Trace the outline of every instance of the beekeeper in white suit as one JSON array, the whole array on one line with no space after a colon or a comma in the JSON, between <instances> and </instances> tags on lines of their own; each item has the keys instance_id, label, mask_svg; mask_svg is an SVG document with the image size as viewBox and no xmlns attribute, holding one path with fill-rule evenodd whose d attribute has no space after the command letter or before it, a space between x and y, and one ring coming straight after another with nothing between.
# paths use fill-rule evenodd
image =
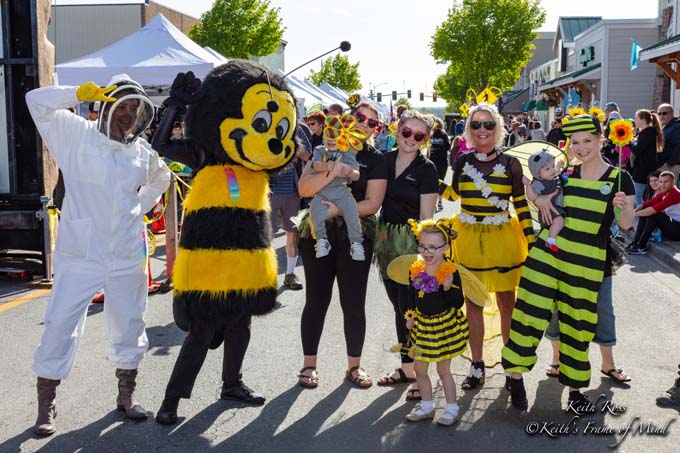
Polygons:
<instances>
[{"instance_id":1,"label":"beekeeper in white suit","mask_svg":"<svg viewBox=\"0 0 680 453\"><path fill-rule=\"evenodd\" d=\"M66 190L54 256L54 284L45 317L45 331L34 356L33 370L37 374L38 417L33 430L37 435L49 435L55 432L55 393L60 381L68 377L73 367L84 327L89 301L99 289L104 288L106 295L104 310L109 339L108 357L116 366L118 389L117 407L133 419L147 419L147 413L133 397L138 366L148 346L143 317L147 299L146 233L142 215L152 208L169 184L170 172L147 141L139 137L153 120L154 108L141 86L123 74L112 79L109 87L101 88L90 81L79 87L51 86L27 92L26 102L40 135L63 172ZM85 101L101 101L99 122L88 121L65 109Z\"/></svg>"}]
</instances>

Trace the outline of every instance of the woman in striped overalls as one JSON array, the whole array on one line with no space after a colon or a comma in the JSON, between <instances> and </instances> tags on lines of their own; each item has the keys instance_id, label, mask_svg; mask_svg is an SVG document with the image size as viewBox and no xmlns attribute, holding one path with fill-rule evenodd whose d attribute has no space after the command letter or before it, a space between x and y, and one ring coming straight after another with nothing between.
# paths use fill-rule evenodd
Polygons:
<instances>
[{"instance_id":1,"label":"woman in striped overalls","mask_svg":"<svg viewBox=\"0 0 680 453\"><path fill-rule=\"evenodd\" d=\"M537 361L535 351L552 315L553 304L557 303L560 333L560 382L570 388L569 401L579 404L588 403L587 399L578 389L588 387L591 373L588 355L589 343L593 340L597 317L597 297L604 275L609 230L614 217L614 208L621 212L617 217L618 226L626 230L633 225L633 197L619 191L619 178L631 178L603 161L600 153L603 137L599 121L587 115L579 115L566 123L563 129L570 141L569 150L572 156L580 161L564 185L564 207L566 211L565 225L557 240L559 251L554 253L544 246L548 231L544 228L531 251L523 269L516 303L512 318L510 337L503 350L503 365L506 371L512 373L511 394L512 405L526 411L528 404L521 374L531 370ZM535 201L544 219L551 219L549 195L540 197Z\"/></svg>"}]
</instances>

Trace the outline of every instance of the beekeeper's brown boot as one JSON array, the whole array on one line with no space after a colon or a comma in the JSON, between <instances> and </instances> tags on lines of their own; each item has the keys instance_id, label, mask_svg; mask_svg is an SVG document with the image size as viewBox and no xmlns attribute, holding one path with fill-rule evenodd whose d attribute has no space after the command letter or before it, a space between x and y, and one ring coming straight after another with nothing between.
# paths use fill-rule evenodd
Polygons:
<instances>
[{"instance_id":1,"label":"beekeeper's brown boot","mask_svg":"<svg viewBox=\"0 0 680 453\"><path fill-rule=\"evenodd\" d=\"M117 409L121 411L125 411L127 417L134 420L144 420L148 418L148 415L143 407L134 399L133 395L136 385L137 370L116 369L116 376L118 379L118 386Z\"/></svg>"},{"instance_id":2,"label":"beekeeper's brown boot","mask_svg":"<svg viewBox=\"0 0 680 453\"><path fill-rule=\"evenodd\" d=\"M53 434L56 430L54 422L56 415L55 396L56 398L56 387L60 384L60 380L54 380L38 377L37 382L38 410L38 414L36 422L32 429L33 433L39 436L48 436Z\"/></svg>"}]
</instances>

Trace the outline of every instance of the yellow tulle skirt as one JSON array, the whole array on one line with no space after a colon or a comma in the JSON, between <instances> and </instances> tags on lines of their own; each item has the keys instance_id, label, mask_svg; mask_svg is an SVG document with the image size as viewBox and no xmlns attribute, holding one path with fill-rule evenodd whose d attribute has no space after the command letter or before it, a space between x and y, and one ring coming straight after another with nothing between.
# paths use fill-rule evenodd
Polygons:
<instances>
[{"instance_id":1,"label":"yellow tulle skirt","mask_svg":"<svg viewBox=\"0 0 680 453\"><path fill-rule=\"evenodd\" d=\"M472 224L461 222L456 214L454 218L454 228L458 233L458 237L453 243L454 259L476 275L485 286L489 292L512 291L516 290L520 279L523 264L528 254L528 245L526 237L516 216L511 216L510 221L499 225L485 225L479 223Z\"/></svg>"}]
</instances>

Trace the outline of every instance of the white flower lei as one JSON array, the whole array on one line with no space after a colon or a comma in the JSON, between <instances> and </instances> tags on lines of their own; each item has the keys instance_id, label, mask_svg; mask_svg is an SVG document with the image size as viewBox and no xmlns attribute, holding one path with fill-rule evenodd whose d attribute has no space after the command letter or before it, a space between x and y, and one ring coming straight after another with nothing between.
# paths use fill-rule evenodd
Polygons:
<instances>
[{"instance_id":1,"label":"white flower lei","mask_svg":"<svg viewBox=\"0 0 680 453\"><path fill-rule=\"evenodd\" d=\"M476 217L473 215L467 213L463 213L461 212L458 217L459 220L463 223L472 224L473 226L476 222Z\"/></svg>"},{"instance_id":2,"label":"white flower lei","mask_svg":"<svg viewBox=\"0 0 680 453\"><path fill-rule=\"evenodd\" d=\"M491 196L492 192L492 188L488 186L483 174L475 167L467 161L463 168L463 172L471 178L475 186L481 193L484 198L487 199L488 203L506 212L509 206L508 200L501 199L497 196ZM507 212L495 215L484 217L482 224L487 225L492 224L497 225L511 221ZM492 176L500 176L505 175L506 167L501 164L496 164L493 168ZM469 214L461 213L459 216L459 220L464 223L468 223L472 224L476 223L475 217Z\"/></svg>"}]
</instances>

